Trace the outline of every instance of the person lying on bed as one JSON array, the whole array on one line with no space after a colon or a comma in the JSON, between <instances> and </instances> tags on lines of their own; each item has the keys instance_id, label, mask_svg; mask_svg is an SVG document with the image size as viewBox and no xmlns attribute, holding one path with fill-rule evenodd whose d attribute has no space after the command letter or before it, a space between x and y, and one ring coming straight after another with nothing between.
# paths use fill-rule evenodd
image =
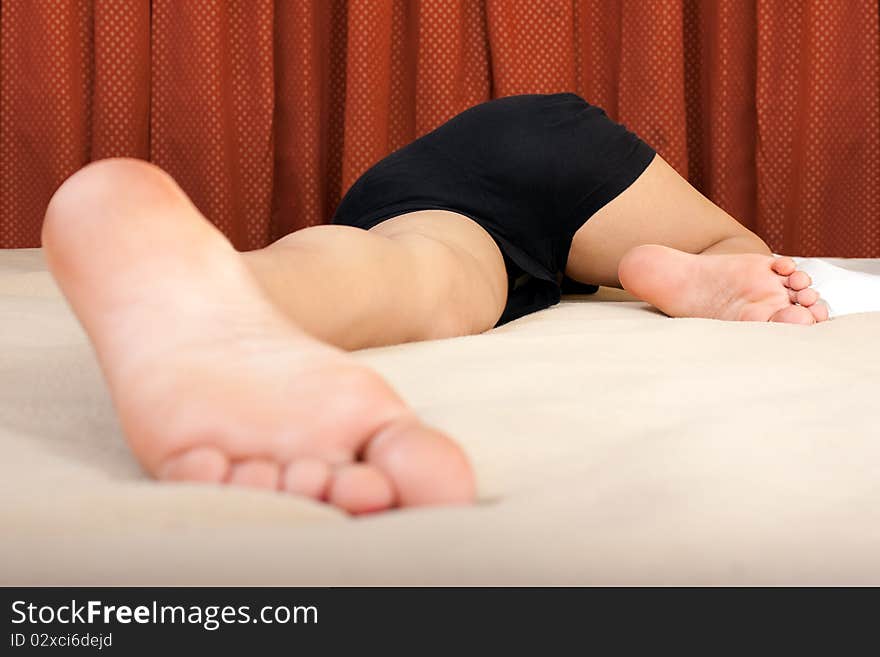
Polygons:
<instances>
[{"instance_id":1,"label":"person lying on bed","mask_svg":"<svg viewBox=\"0 0 880 657\"><path fill-rule=\"evenodd\" d=\"M261 249L240 253L197 209L171 177L153 164L135 159L105 159L88 164L60 185L47 207L41 238L51 272L92 342L131 449L147 472L160 480L222 483L283 491L322 500L353 514L404 506L469 503L475 499L474 474L463 452L450 437L424 424L382 378L345 351L479 333L557 303L563 291L594 291L597 284L622 288L671 316L810 325L828 319L828 308L791 257L776 257L762 240L696 190L644 141L576 94L513 95L476 105L370 167L347 192L330 224L303 228Z\"/></svg>"}]
</instances>

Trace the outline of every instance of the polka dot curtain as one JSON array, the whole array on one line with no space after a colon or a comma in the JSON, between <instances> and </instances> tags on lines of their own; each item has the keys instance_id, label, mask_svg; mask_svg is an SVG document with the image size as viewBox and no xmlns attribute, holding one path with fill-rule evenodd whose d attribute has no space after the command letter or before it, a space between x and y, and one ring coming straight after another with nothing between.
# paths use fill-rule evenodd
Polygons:
<instances>
[{"instance_id":1,"label":"polka dot curtain","mask_svg":"<svg viewBox=\"0 0 880 657\"><path fill-rule=\"evenodd\" d=\"M767 240L775 251L793 254L880 257L880 87L880 47L877 0L643 0L39 0L1 0L0 5L0 247L38 246L43 212L50 195L65 178L90 160L118 155L149 159L171 172L201 210L242 249L258 248L293 230L328 221L344 191L372 163L468 107L491 98L522 93L577 92L638 133L706 195Z\"/></svg>"}]
</instances>

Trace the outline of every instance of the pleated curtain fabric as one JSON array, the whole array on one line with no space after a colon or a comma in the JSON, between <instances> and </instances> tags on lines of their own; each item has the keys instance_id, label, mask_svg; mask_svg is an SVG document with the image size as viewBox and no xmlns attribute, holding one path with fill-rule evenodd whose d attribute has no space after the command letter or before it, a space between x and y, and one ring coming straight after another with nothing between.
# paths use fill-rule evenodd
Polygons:
<instances>
[{"instance_id":1,"label":"pleated curtain fabric","mask_svg":"<svg viewBox=\"0 0 880 657\"><path fill-rule=\"evenodd\" d=\"M345 191L369 165L476 103L512 94L575 91L641 136L699 190L769 242L773 251L801 255L880 257L880 35L877 0L251 0L0 0L0 247L38 247L44 210L53 192L66 177L93 159L121 156L149 159L172 174L200 209L240 250L259 248L298 228L327 222Z\"/></svg>"}]
</instances>

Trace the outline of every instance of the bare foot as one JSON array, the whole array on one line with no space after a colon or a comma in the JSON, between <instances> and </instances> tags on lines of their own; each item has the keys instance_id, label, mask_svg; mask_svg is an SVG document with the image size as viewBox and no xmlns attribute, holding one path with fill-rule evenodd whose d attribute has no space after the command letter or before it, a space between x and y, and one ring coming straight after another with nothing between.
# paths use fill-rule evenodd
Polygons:
<instances>
[{"instance_id":1,"label":"bare foot","mask_svg":"<svg viewBox=\"0 0 880 657\"><path fill-rule=\"evenodd\" d=\"M622 258L619 268L619 279L626 290L674 317L698 317L737 321L770 321L801 324L811 324L828 319L827 306L819 301L819 295L809 287L811 282L808 274L797 270L792 258L755 254L690 254L668 247L651 244L633 248Z\"/></svg>"},{"instance_id":2,"label":"bare foot","mask_svg":"<svg viewBox=\"0 0 880 657\"><path fill-rule=\"evenodd\" d=\"M43 240L51 270L93 343L131 449L147 471L159 479L221 483L284 491L326 501L354 514L400 506L473 502L475 489L472 471L461 449L445 435L423 424L380 376L340 350L313 339L288 321L263 295L240 255L183 197L177 185L144 163L117 164L115 170L97 162L75 174L54 196L44 223ZM124 196L108 187L101 173L112 174L112 189L124 184Z\"/></svg>"}]
</instances>

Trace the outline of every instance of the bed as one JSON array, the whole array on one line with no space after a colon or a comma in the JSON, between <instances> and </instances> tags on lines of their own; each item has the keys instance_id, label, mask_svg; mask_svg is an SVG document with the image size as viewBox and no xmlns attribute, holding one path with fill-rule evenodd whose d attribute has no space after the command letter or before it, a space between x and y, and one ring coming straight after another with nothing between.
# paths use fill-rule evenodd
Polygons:
<instances>
[{"instance_id":1,"label":"bed","mask_svg":"<svg viewBox=\"0 0 880 657\"><path fill-rule=\"evenodd\" d=\"M479 482L479 504L470 508L422 508L353 519L327 506L277 493L189 484L155 484L129 455L89 343L46 269L41 249L0 250L0 437L2 478L0 585L225 585L880 584L880 312L849 315L812 327L670 318L617 290L602 287L597 295L566 298L558 305L481 335L359 351L353 356L378 370L426 419L458 439L473 462ZM880 260L829 260L844 267L880 273Z\"/></svg>"}]
</instances>

